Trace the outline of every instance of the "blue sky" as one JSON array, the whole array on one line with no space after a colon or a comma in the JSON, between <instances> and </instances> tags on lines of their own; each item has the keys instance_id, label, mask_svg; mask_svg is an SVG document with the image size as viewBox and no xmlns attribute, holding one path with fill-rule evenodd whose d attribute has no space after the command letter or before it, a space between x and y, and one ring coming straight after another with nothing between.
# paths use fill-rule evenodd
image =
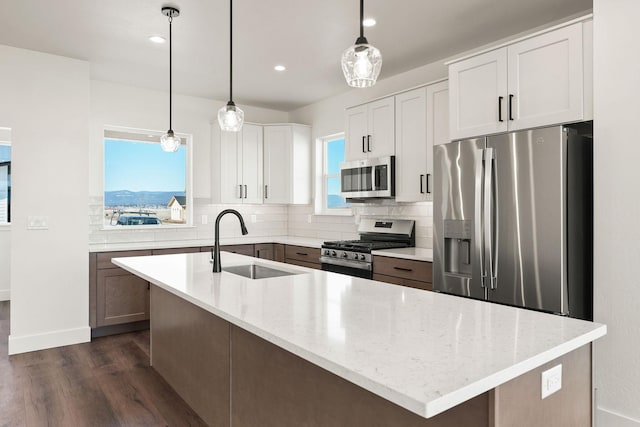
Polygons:
<instances>
[{"instance_id":1,"label":"blue sky","mask_svg":"<svg viewBox=\"0 0 640 427\"><path fill-rule=\"evenodd\" d=\"M185 191L186 183L186 146L181 146L177 152L171 153L163 152L159 144L129 141L105 139L104 145L105 173L104 187L106 191L126 190L133 191Z\"/></svg>"},{"instance_id":2,"label":"blue sky","mask_svg":"<svg viewBox=\"0 0 640 427\"><path fill-rule=\"evenodd\" d=\"M7 145L0 145L0 162L9 161L11 160L11 146Z\"/></svg>"},{"instance_id":3,"label":"blue sky","mask_svg":"<svg viewBox=\"0 0 640 427\"><path fill-rule=\"evenodd\" d=\"M328 141L327 148L327 174L339 174L340 170L339 168L340 163L344 161L345 149L345 142L344 138ZM328 196L333 195L339 196L340 192L340 176L333 178L329 178L327 184L327 192ZM343 199L339 202L334 198L329 197L327 204L329 208L344 206L346 206Z\"/></svg>"}]
</instances>

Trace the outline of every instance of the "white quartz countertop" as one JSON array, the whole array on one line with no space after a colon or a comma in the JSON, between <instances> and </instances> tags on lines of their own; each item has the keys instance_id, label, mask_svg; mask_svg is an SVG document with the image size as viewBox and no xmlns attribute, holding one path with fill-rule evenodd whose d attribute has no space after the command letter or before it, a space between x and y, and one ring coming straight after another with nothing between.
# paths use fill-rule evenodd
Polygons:
<instances>
[{"instance_id":1,"label":"white quartz countertop","mask_svg":"<svg viewBox=\"0 0 640 427\"><path fill-rule=\"evenodd\" d=\"M222 267L254 263L302 274L253 281L227 272L213 274L208 253L149 256L112 259L115 264L190 302L315 364L413 412L427 418L434 416L607 334L605 325L384 283L222 252Z\"/></svg>"},{"instance_id":2,"label":"white quartz countertop","mask_svg":"<svg viewBox=\"0 0 640 427\"><path fill-rule=\"evenodd\" d=\"M433 250L431 249L414 247L408 248L401 248L393 249L375 250L371 252L375 256L382 256L406 259L421 261L433 262Z\"/></svg>"},{"instance_id":3,"label":"white quartz countertop","mask_svg":"<svg viewBox=\"0 0 640 427\"><path fill-rule=\"evenodd\" d=\"M89 252L99 252L122 251L174 248L213 246L214 242L213 239L207 240L200 239L196 240L174 240L139 242L107 243L89 244ZM316 248L320 248L324 240L320 239L286 236L263 236L259 237L253 236L248 237L220 238L220 245L250 244L269 243L278 243L290 245L296 245Z\"/></svg>"}]
</instances>

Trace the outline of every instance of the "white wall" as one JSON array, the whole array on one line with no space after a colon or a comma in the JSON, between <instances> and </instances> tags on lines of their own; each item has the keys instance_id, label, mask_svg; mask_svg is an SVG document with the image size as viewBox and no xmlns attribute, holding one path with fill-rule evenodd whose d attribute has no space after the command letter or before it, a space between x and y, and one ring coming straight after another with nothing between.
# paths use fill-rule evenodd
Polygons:
<instances>
[{"instance_id":1,"label":"white wall","mask_svg":"<svg viewBox=\"0 0 640 427\"><path fill-rule=\"evenodd\" d=\"M212 221L221 209L221 205L212 205L218 189L217 169L212 166L214 158L219 155L219 147L212 143L212 138L218 138L217 131L212 135L212 123L217 126L217 110L227 102L188 96L174 95L172 124L175 132L192 135L192 169L193 179L191 188L194 199L193 213L194 227L154 230L103 230L103 132L106 125L161 131L166 131L168 127L168 93L99 81L91 81L90 142L89 148L90 158L89 237L90 243L110 243L162 241L205 239L209 243L213 237ZM248 225L250 231L253 236L265 234L271 228L276 234L286 234L286 207L246 206L241 208L243 215L256 215L256 222ZM241 105L248 121L262 123L287 122L288 116L286 112ZM221 236L235 236L238 226L229 222L230 230L222 226ZM200 224L203 214L209 218L208 225ZM218 153L214 152L217 146Z\"/></svg>"},{"instance_id":2,"label":"white wall","mask_svg":"<svg viewBox=\"0 0 640 427\"><path fill-rule=\"evenodd\" d=\"M594 0L594 74L595 210L595 273L595 320L608 325L608 335L595 343L595 386L597 390L597 427L640 426L640 225L640 193L638 189L640 152L637 123L640 116L640 57L638 53L640 2L636 0Z\"/></svg>"},{"instance_id":3,"label":"white wall","mask_svg":"<svg viewBox=\"0 0 640 427\"><path fill-rule=\"evenodd\" d=\"M89 66L86 62L7 47L0 45L0 117L3 125L12 128L12 207L10 279L11 283L11 333L9 339L10 354L89 340L90 332L88 325L88 242L87 213ZM48 230L27 230L28 216L45 216L48 222Z\"/></svg>"},{"instance_id":4,"label":"white wall","mask_svg":"<svg viewBox=\"0 0 640 427\"><path fill-rule=\"evenodd\" d=\"M10 225L0 225L0 301L10 300L10 263L11 255L10 244L11 238L10 229Z\"/></svg>"}]
</instances>

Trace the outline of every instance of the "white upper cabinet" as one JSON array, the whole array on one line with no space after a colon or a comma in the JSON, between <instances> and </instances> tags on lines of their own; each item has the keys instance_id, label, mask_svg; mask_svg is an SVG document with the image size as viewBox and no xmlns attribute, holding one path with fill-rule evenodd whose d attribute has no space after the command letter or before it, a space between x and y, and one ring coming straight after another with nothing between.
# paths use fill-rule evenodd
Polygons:
<instances>
[{"instance_id":1,"label":"white upper cabinet","mask_svg":"<svg viewBox=\"0 0 640 427\"><path fill-rule=\"evenodd\" d=\"M585 92L589 90L583 76L590 65L585 62L583 28L586 23L578 22L567 26L520 41L516 43L450 64L449 69L450 95L450 135L453 140L482 135L575 121L591 119L584 111L590 111L590 99L585 99Z\"/></svg>"},{"instance_id":2,"label":"white upper cabinet","mask_svg":"<svg viewBox=\"0 0 640 427\"><path fill-rule=\"evenodd\" d=\"M283 125L264 125L264 187L263 196L265 204L311 204L311 130L309 126L293 124L285 124Z\"/></svg>"},{"instance_id":3,"label":"white upper cabinet","mask_svg":"<svg viewBox=\"0 0 640 427\"><path fill-rule=\"evenodd\" d=\"M396 200L400 202L411 202L432 200L433 182L433 146L449 142L448 98L448 83L445 81L405 92L395 96L396 168Z\"/></svg>"},{"instance_id":4,"label":"white upper cabinet","mask_svg":"<svg viewBox=\"0 0 640 427\"><path fill-rule=\"evenodd\" d=\"M395 128L394 97L390 96L367 104L347 109L345 129L346 137L345 160L355 160L395 155Z\"/></svg>"},{"instance_id":5,"label":"white upper cabinet","mask_svg":"<svg viewBox=\"0 0 640 427\"><path fill-rule=\"evenodd\" d=\"M220 202L225 203L242 203L261 204L263 187L263 141L262 126L244 123L241 132L232 132L220 131Z\"/></svg>"}]
</instances>

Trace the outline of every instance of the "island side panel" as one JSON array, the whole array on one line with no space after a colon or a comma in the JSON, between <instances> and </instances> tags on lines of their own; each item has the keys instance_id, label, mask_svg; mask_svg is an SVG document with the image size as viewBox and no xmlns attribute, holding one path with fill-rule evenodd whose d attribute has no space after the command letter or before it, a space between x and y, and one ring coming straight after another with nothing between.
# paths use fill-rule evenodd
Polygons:
<instances>
[{"instance_id":1,"label":"island side panel","mask_svg":"<svg viewBox=\"0 0 640 427\"><path fill-rule=\"evenodd\" d=\"M230 354L229 349L230 327L229 323L174 295L156 286L151 285L151 365L209 426L228 426L230 417Z\"/></svg>"},{"instance_id":2,"label":"island side panel","mask_svg":"<svg viewBox=\"0 0 640 427\"><path fill-rule=\"evenodd\" d=\"M508 382L496 388L492 397L494 401L492 417L495 427L532 427L543 426L547 427L592 426L592 418L591 343L556 359ZM559 364L562 364L562 389L553 394L541 399L541 373Z\"/></svg>"},{"instance_id":3,"label":"island side panel","mask_svg":"<svg viewBox=\"0 0 640 427\"><path fill-rule=\"evenodd\" d=\"M430 419L426 419L394 404L293 354L242 329L231 325L232 389L232 426L237 427L260 427L339 426L355 426L452 427L469 426L480 427L489 425L489 393L485 393Z\"/></svg>"}]
</instances>

